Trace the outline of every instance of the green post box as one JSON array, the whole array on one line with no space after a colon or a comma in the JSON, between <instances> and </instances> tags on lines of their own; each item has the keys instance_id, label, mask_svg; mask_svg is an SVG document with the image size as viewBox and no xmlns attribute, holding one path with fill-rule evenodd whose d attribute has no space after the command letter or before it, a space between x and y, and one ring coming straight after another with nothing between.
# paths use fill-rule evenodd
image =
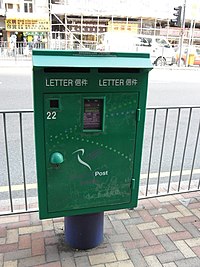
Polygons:
<instances>
[{"instance_id":1,"label":"green post box","mask_svg":"<svg viewBox=\"0 0 200 267\"><path fill-rule=\"evenodd\" d=\"M34 107L35 125L36 152L39 204L40 219L66 216L79 215L126 208L132 208L137 205L142 148L148 77L148 72L153 68L148 54L130 53L105 53L91 52L35 50L33 54Z\"/></svg>"}]
</instances>

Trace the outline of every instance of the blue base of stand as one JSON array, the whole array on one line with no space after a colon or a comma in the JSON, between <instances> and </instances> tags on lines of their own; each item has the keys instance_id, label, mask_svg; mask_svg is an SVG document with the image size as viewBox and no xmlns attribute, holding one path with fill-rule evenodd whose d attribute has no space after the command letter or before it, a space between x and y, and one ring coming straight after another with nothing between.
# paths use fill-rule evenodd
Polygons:
<instances>
[{"instance_id":1,"label":"blue base of stand","mask_svg":"<svg viewBox=\"0 0 200 267\"><path fill-rule=\"evenodd\" d=\"M65 225L65 243L68 243L72 248L84 250L93 248L97 246L101 243L103 242L103 232L104 216L104 212L100 212L102 213L98 213L82 215L71 216L65 217L64 223Z\"/></svg>"}]
</instances>

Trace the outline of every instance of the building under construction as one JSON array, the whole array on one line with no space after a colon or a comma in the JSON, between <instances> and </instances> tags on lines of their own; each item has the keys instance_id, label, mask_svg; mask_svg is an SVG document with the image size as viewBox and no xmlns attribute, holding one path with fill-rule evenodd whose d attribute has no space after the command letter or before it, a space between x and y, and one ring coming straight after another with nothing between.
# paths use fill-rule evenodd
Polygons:
<instances>
[{"instance_id":1,"label":"building under construction","mask_svg":"<svg viewBox=\"0 0 200 267\"><path fill-rule=\"evenodd\" d=\"M129 0L116 0L110 1L84 0L25 0L21 1L15 0L0 0L0 41L6 41L9 43L12 35L16 35L17 42L23 42L25 36L28 43L39 43L44 42L46 47L50 48L65 49L96 49L96 45L99 43L100 37L104 32L123 31L129 31L135 34L160 35L165 37L174 45L179 45L181 33L183 35L182 27L173 27L172 21L174 5L171 1L160 1L159 5L153 6L153 1L139 0L136 7L135 1ZM184 40L184 44L196 44L200 45L200 24L197 16L185 19Z\"/></svg>"},{"instance_id":2,"label":"building under construction","mask_svg":"<svg viewBox=\"0 0 200 267\"><path fill-rule=\"evenodd\" d=\"M170 4L162 2L162 9L158 7L151 8L147 6L147 1L140 1L141 3L137 5L137 11L134 5L133 1L126 0L122 1L118 0L107 4L103 0L101 3L102 6L99 5L99 1L93 1L87 0L83 1L79 1L79 7L71 5L71 1L56 2L56 0L52 0L50 7L51 30L49 39L53 40L52 45L66 46L66 48L79 48L77 47L94 49L99 42L100 37L104 32L123 31L129 31L135 34L159 35L164 36L174 45L178 45L179 43L182 29L181 27L174 27L171 19L173 15L173 3ZM187 19L185 22L186 28L184 31L184 43L200 44L200 25L198 21ZM160 12L158 14L157 10L158 8ZM138 16L140 14L144 16ZM148 14L152 16L147 16Z\"/></svg>"}]
</instances>

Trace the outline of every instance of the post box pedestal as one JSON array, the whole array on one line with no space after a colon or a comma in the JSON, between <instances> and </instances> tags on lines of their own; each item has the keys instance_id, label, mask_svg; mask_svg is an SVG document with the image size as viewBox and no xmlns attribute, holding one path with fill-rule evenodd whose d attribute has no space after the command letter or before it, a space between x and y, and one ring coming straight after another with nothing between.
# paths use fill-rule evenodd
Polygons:
<instances>
[{"instance_id":1,"label":"post box pedestal","mask_svg":"<svg viewBox=\"0 0 200 267\"><path fill-rule=\"evenodd\" d=\"M65 243L69 244L72 248L77 249L83 250L90 249L96 247L102 243L103 241L103 234L104 216L104 212L99 212L101 213L97 213L72 216L65 217L64 223L65 225Z\"/></svg>"}]
</instances>

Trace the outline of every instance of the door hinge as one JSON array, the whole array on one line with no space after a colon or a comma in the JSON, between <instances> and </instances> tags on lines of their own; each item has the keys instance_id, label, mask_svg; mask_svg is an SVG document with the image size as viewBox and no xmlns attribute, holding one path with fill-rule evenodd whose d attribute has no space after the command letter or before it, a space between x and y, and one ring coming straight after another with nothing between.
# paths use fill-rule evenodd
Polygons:
<instances>
[{"instance_id":1,"label":"door hinge","mask_svg":"<svg viewBox=\"0 0 200 267\"><path fill-rule=\"evenodd\" d=\"M140 121L141 117L141 109L137 109L136 112L136 118L138 122Z\"/></svg>"},{"instance_id":2,"label":"door hinge","mask_svg":"<svg viewBox=\"0 0 200 267\"><path fill-rule=\"evenodd\" d=\"M134 189L135 187L135 180L136 179L132 178L131 183L131 189Z\"/></svg>"}]
</instances>

